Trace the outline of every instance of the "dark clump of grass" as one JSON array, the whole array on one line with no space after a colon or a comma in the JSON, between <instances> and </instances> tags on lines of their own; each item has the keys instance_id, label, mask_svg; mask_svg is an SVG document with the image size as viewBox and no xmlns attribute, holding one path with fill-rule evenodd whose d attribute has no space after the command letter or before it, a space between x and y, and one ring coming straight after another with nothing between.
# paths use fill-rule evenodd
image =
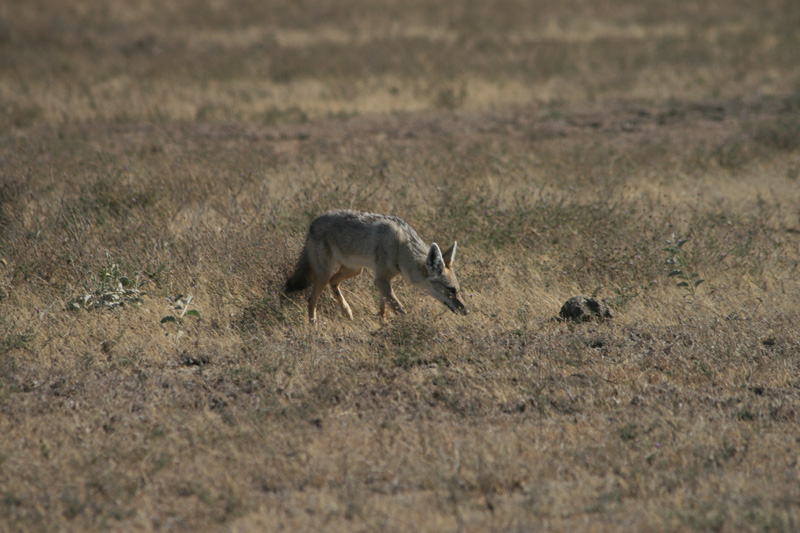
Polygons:
<instances>
[{"instance_id":1,"label":"dark clump of grass","mask_svg":"<svg viewBox=\"0 0 800 533\"><path fill-rule=\"evenodd\" d=\"M800 147L800 118L800 112L788 112L780 115L771 120L759 121L750 127L748 133L756 143L769 150L788 152L796 150Z\"/></svg>"},{"instance_id":2,"label":"dark clump of grass","mask_svg":"<svg viewBox=\"0 0 800 533\"><path fill-rule=\"evenodd\" d=\"M36 331L30 326L21 328L17 323L8 323L5 319L0 319L0 356L5 358L11 353L18 350L23 350L29 348L36 335Z\"/></svg>"},{"instance_id":3,"label":"dark clump of grass","mask_svg":"<svg viewBox=\"0 0 800 533\"><path fill-rule=\"evenodd\" d=\"M243 332L248 332L252 333L262 329L268 330L273 327L284 324L286 320L285 313L282 303L283 296L276 297L270 294L264 294L257 298L249 306L245 307L239 320L238 324Z\"/></svg>"}]
</instances>

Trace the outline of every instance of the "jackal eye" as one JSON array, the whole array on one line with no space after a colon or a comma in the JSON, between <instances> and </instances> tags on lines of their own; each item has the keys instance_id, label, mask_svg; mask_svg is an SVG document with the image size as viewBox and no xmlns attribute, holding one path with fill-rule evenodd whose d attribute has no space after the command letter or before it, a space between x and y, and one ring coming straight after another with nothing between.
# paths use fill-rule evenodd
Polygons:
<instances>
[{"instance_id":1,"label":"jackal eye","mask_svg":"<svg viewBox=\"0 0 800 533\"><path fill-rule=\"evenodd\" d=\"M456 289L452 287L448 287L447 290L448 294L451 299L456 297L457 291Z\"/></svg>"}]
</instances>

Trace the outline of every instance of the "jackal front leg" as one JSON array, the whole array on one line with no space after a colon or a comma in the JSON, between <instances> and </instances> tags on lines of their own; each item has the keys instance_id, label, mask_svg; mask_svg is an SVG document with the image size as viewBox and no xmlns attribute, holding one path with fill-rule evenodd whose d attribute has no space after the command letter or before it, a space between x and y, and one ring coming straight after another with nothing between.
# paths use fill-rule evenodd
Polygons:
<instances>
[{"instance_id":1,"label":"jackal front leg","mask_svg":"<svg viewBox=\"0 0 800 533\"><path fill-rule=\"evenodd\" d=\"M390 280L386 278L376 278L375 283L380 293L380 313L381 321L385 319L387 301L395 313L400 314L404 314L406 313L398 299L396 297L391 286Z\"/></svg>"}]
</instances>

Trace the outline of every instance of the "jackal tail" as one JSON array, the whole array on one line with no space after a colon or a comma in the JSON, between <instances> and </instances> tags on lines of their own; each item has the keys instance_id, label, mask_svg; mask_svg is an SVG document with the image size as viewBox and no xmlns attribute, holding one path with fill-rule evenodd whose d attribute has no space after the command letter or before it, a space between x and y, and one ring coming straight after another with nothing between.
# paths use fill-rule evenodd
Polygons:
<instances>
[{"instance_id":1,"label":"jackal tail","mask_svg":"<svg viewBox=\"0 0 800 533\"><path fill-rule=\"evenodd\" d=\"M308 246L304 246L293 273L287 280L284 287L284 292L287 294L305 289L311 285L311 265L309 255Z\"/></svg>"}]
</instances>

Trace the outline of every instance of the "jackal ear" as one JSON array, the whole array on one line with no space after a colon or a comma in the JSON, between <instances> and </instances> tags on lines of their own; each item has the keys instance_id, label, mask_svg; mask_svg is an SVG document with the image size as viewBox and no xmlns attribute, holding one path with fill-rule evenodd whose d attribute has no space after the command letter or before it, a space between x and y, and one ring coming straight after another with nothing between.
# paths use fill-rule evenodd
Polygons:
<instances>
[{"instance_id":1,"label":"jackal ear","mask_svg":"<svg viewBox=\"0 0 800 533\"><path fill-rule=\"evenodd\" d=\"M457 242L455 240L452 246L442 253L444 264L448 267L446 268L451 268L455 258L457 246Z\"/></svg>"},{"instance_id":2,"label":"jackal ear","mask_svg":"<svg viewBox=\"0 0 800 533\"><path fill-rule=\"evenodd\" d=\"M432 243L430 247L426 260L426 267L429 274L434 274L438 275L442 273L444 264L442 254L440 249L436 243Z\"/></svg>"}]
</instances>

